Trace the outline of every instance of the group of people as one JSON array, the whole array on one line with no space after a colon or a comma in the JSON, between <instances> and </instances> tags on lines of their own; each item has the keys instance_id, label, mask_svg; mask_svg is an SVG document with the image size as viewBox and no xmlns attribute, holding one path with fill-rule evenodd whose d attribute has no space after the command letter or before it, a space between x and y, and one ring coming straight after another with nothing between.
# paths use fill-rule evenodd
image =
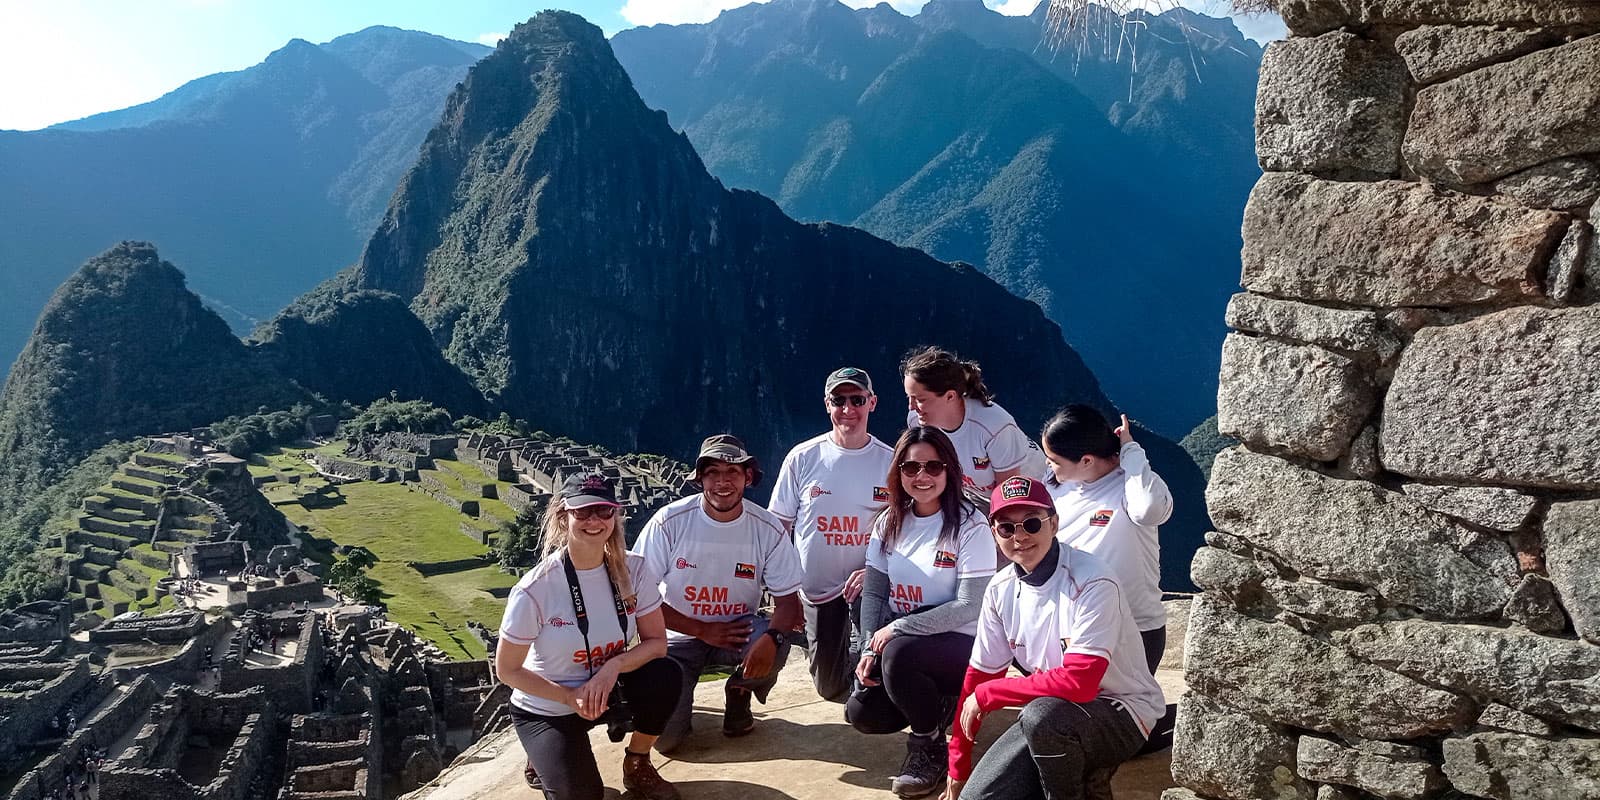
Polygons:
<instances>
[{"instance_id":1,"label":"group of people","mask_svg":"<svg viewBox=\"0 0 1600 800\"><path fill-rule=\"evenodd\" d=\"M91 796L91 788L97 781L97 774L105 757L105 751L101 748L85 748L79 751L78 757L67 764L62 773L60 785L53 787L48 791L42 793L43 800L89 800Z\"/></svg>"},{"instance_id":2,"label":"group of people","mask_svg":"<svg viewBox=\"0 0 1600 800\"><path fill-rule=\"evenodd\" d=\"M615 742L628 737L622 770L624 789L653 800L679 796L650 763L650 749L670 754L690 732L693 693L703 670L729 667L722 732L736 738L753 730L752 700L764 703L794 645L803 643L817 694L843 705L844 720L865 734L906 733L907 753L890 787L900 797L946 799L1109 797L1110 778L1120 763L1170 736L1170 712L1153 675L1165 644L1165 618L1160 601L1157 527L1171 515L1172 498L1123 419L1116 428L1091 406L1069 406L1046 423L1037 446L995 401L976 364L932 346L911 352L901 364L908 425L892 448L867 430L880 399L867 372L848 366L826 376L823 397L831 430L794 447L778 470L768 508L744 496L765 478L758 462L731 434L706 438L693 467L702 492L673 502L651 517L629 552L612 481L597 474L570 477L544 512L542 560L516 584L508 599L494 660L499 679L514 689L509 712L527 755L526 780L553 800L600 798L604 791L587 732L604 723ZM974 764L972 745L989 712L1020 707L1020 716ZM772 599L771 615L759 614L764 592Z\"/></svg>"}]
</instances>

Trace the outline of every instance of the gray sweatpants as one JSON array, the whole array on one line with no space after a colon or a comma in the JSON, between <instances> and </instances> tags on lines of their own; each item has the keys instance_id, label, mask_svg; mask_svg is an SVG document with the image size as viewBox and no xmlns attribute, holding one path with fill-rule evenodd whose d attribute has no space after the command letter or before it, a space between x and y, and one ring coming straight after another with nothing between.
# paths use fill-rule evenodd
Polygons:
<instances>
[{"instance_id":1,"label":"gray sweatpants","mask_svg":"<svg viewBox=\"0 0 1600 800\"><path fill-rule=\"evenodd\" d=\"M1002 734L977 763L961 795L961 800L1107 800L1111 799L1111 779L1118 766L1136 753L1146 738L1130 716L1105 697L1081 705L1060 698L1049 697L1032 700L1022 709L1018 722Z\"/></svg>"},{"instance_id":2,"label":"gray sweatpants","mask_svg":"<svg viewBox=\"0 0 1600 800\"><path fill-rule=\"evenodd\" d=\"M713 646L699 639L669 639L667 655L682 668L682 680L678 702L655 746L659 752L666 754L677 748L690 731L694 695L701 673L709 666L734 667L734 673L726 682L727 689L746 689L765 704L768 692L775 684L789 653L790 645L786 644L778 648L768 675L758 680L744 679L740 668L748 651L762 637L769 624L768 618L752 615L747 618L752 626L751 635L744 647L737 651Z\"/></svg>"},{"instance_id":3,"label":"gray sweatpants","mask_svg":"<svg viewBox=\"0 0 1600 800\"><path fill-rule=\"evenodd\" d=\"M859 656L859 647L855 640L855 630L858 624L859 603L849 603L840 596L820 605L803 604L808 656L814 685L820 697L831 702L844 703L851 691L855 678L854 672Z\"/></svg>"}]
</instances>

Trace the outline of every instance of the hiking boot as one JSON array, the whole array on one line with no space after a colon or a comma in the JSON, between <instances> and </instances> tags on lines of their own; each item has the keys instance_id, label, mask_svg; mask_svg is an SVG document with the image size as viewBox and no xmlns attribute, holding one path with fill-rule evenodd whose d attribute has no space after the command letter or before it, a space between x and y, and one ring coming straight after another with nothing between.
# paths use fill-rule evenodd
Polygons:
<instances>
[{"instance_id":1,"label":"hiking boot","mask_svg":"<svg viewBox=\"0 0 1600 800\"><path fill-rule=\"evenodd\" d=\"M899 775L892 780L891 791L900 798L920 798L931 794L940 788L944 782L946 768L945 743L938 738L913 735L907 739L907 755L901 766Z\"/></svg>"},{"instance_id":2,"label":"hiking boot","mask_svg":"<svg viewBox=\"0 0 1600 800\"><path fill-rule=\"evenodd\" d=\"M524 773L525 781L531 790L543 792L542 782L535 768L530 761L525 766Z\"/></svg>"},{"instance_id":3,"label":"hiking boot","mask_svg":"<svg viewBox=\"0 0 1600 800\"><path fill-rule=\"evenodd\" d=\"M751 709L752 694L747 691L730 689L726 693L726 701L723 722L723 734L731 738L745 736L753 730L755 723Z\"/></svg>"},{"instance_id":4,"label":"hiking boot","mask_svg":"<svg viewBox=\"0 0 1600 800\"><path fill-rule=\"evenodd\" d=\"M648 800L679 800L679 793L671 783L662 778L652 764L648 753L638 754L631 752L625 752L622 775L624 789L633 795Z\"/></svg>"}]
</instances>

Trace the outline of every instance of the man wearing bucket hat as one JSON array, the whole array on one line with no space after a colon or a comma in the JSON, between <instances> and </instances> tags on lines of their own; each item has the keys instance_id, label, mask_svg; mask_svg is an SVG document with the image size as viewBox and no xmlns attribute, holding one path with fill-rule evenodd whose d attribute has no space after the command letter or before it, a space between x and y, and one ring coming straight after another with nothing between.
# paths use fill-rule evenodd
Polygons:
<instances>
[{"instance_id":1,"label":"man wearing bucket hat","mask_svg":"<svg viewBox=\"0 0 1600 800\"><path fill-rule=\"evenodd\" d=\"M991 800L1031 796L1047 798L1110 797L1110 779L1118 766L1137 752L1165 711L1163 693L1145 666L1142 641L1121 589L1109 568L1093 555L1062 545L1055 537L1057 522L1053 499L1042 481L1017 475L996 486L991 496L990 525L995 541L1012 566L997 573L986 590L950 749L948 799ZM999 737L974 768L970 750L985 714L1002 707L1021 707L1020 720ZM1013 660L1029 674L1022 677L1004 677Z\"/></svg>"},{"instance_id":2,"label":"man wearing bucket hat","mask_svg":"<svg viewBox=\"0 0 1600 800\"><path fill-rule=\"evenodd\" d=\"M793 447L782 464L768 509L785 522L793 532L805 580L802 588L806 641L813 683L821 698L843 703L852 688L860 646L853 635L858 619L872 521L888 500L887 478L894 450L868 432L868 420L877 403L870 376L859 368L845 367L832 372L825 381L825 407L833 429Z\"/></svg>"},{"instance_id":3,"label":"man wearing bucket hat","mask_svg":"<svg viewBox=\"0 0 1600 800\"><path fill-rule=\"evenodd\" d=\"M689 733L694 691L701 671L714 666L734 667L734 675L727 681L723 731L729 737L746 735L755 727L750 705L752 695L764 703L790 651L788 637L803 623L799 592L803 579L797 552L781 520L744 496L745 490L758 484L762 476L758 463L736 436L722 434L705 439L695 463L695 476L703 491L674 502L659 510L641 531L632 551L643 557L648 576L661 583L668 636L668 655L684 669L679 702L656 746L663 754L673 751ZM774 597L775 611L770 621L756 614L764 588Z\"/></svg>"}]
</instances>

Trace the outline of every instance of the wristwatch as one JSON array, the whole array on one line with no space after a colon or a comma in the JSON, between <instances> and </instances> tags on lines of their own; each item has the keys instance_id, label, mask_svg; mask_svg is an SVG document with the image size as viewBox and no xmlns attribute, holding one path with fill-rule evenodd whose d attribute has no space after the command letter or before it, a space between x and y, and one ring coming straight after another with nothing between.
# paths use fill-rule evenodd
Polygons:
<instances>
[{"instance_id":1,"label":"wristwatch","mask_svg":"<svg viewBox=\"0 0 1600 800\"><path fill-rule=\"evenodd\" d=\"M781 631L772 628L768 628L763 635L772 638L776 646L781 647L788 643L788 636Z\"/></svg>"}]
</instances>

